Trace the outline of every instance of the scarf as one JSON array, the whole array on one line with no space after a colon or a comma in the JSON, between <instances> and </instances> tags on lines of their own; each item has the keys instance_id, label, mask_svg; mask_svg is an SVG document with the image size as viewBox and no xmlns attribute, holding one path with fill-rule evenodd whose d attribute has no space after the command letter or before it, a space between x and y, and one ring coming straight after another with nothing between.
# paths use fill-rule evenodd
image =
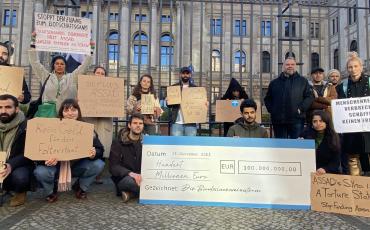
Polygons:
<instances>
[{"instance_id":1,"label":"scarf","mask_svg":"<svg viewBox=\"0 0 370 230\"><path fill-rule=\"evenodd\" d=\"M15 137L19 124L23 122L25 119L25 117L22 111L19 111L12 121L8 123L4 123L0 122L0 151L6 151L7 153L7 158L5 159L8 159L10 154L10 149Z\"/></svg>"},{"instance_id":2,"label":"scarf","mask_svg":"<svg viewBox=\"0 0 370 230\"><path fill-rule=\"evenodd\" d=\"M71 190L71 178L72 180L71 172L71 166L70 161L61 161L60 164L59 176L58 183L58 191L60 192L67 191Z\"/></svg>"},{"instance_id":3,"label":"scarf","mask_svg":"<svg viewBox=\"0 0 370 230\"><path fill-rule=\"evenodd\" d=\"M317 133L317 135L315 139L315 149L317 149L322 142L322 141L324 138L324 133Z\"/></svg>"}]
</instances>

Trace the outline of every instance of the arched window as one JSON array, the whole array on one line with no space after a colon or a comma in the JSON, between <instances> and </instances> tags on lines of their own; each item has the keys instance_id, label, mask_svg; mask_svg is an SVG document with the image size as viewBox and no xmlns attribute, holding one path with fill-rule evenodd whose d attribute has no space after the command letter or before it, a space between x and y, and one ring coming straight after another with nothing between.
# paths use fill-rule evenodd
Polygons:
<instances>
[{"instance_id":1,"label":"arched window","mask_svg":"<svg viewBox=\"0 0 370 230\"><path fill-rule=\"evenodd\" d=\"M220 69L221 55L220 51L216 50L213 50L212 53L212 71L220 71Z\"/></svg>"},{"instance_id":2,"label":"arched window","mask_svg":"<svg viewBox=\"0 0 370 230\"><path fill-rule=\"evenodd\" d=\"M340 50L336 49L334 51L333 59L334 69L338 69L338 70L340 69L339 64L339 51Z\"/></svg>"},{"instance_id":3,"label":"arched window","mask_svg":"<svg viewBox=\"0 0 370 230\"><path fill-rule=\"evenodd\" d=\"M262 56L262 73L270 73L271 71L271 60L270 53L267 51L263 51Z\"/></svg>"},{"instance_id":4,"label":"arched window","mask_svg":"<svg viewBox=\"0 0 370 230\"><path fill-rule=\"evenodd\" d=\"M171 35L166 33L161 36L161 61L161 66L168 66L173 65L174 62L173 61L174 54L173 43L174 40Z\"/></svg>"},{"instance_id":5,"label":"arched window","mask_svg":"<svg viewBox=\"0 0 370 230\"><path fill-rule=\"evenodd\" d=\"M141 34L137 33L134 37L134 42L133 40L134 46L133 44L134 54L134 59L133 64L139 65L147 65L148 63L148 38L146 34L142 32Z\"/></svg>"},{"instance_id":6,"label":"arched window","mask_svg":"<svg viewBox=\"0 0 370 230\"><path fill-rule=\"evenodd\" d=\"M350 46L350 51L353 51L358 52L358 48L357 41L356 40L352 40Z\"/></svg>"},{"instance_id":7,"label":"arched window","mask_svg":"<svg viewBox=\"0 0 370 230\"><path fill-rule=\"evenodd\" d=\"M287 52L285 55L285 59L287 59L289 57L293 57L295 60L296 57L294 52Z\"/></svg>"},{"instance_id":8,"label":"arched window","mask_svg":"<svg viewBox=\"0 0 370 230\"><path fill-rule=\"evenodd\" d=\"M246 70L246 55L244 51L241 51L239 50L235 52L234 57L234 71L236 72L240 72L241 69L241 72L245 72Z\"/></svg>"},{"instance_id":9,"label":"arched window","mask_svg":"<svg viewBox=\"0 0 370 230\"><path fill-rule=\"evenodd\" d=\"M311 69L314 69L319 67L320 65L320 58L318 53L315 52L311 54Z\"/></svg>"},{"instance_id":10,"label":"arched window","mask_svg":"<svg viewBox=\"0 0 370 230\"><path fill-rule=\"evenodd\" d=\"M117 31L111 31L109 35L108 49L109 63L109 68L116 69L117 67L117 63L119 59L118 55L119 51L118 44L118 40L119 36Z\"/></svg>"}]
</instances>

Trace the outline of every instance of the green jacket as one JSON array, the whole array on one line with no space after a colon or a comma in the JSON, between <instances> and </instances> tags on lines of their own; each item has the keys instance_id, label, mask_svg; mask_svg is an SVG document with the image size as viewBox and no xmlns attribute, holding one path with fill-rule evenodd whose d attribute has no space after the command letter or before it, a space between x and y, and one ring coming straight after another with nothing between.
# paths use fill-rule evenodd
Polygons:
<instances>
[{"instance_id":1,"label":"green jacket","mask_svg":"<svg viewBox=\"0 0 370 230\"><path fill-rule=\"evenodd\" d=\"M235 125L232 126L229 130L227 134L228 137L235 137L233 136L252 138L268 138L268 134L267 130L260 126L261 125L255 122L251 124L248 124L244 123L244 118L240 118L235 121Z\"/></svg>"}]
</instances>

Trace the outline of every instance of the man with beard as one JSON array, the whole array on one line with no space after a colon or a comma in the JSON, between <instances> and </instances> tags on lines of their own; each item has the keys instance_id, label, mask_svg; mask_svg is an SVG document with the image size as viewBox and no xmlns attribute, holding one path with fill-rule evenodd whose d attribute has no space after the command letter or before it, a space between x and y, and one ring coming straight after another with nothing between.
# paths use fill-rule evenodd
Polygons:
<instances>
[{"instance_id":1,"label":"man with beard","mask_svg":"<svg viewBox=\"0 0 370 230\"><path fill-rule=\"evenodd\" d=\"M18 104L18 100L12 95L5 94L0 96L0 151L6 153L6 160L4 165L0 165L0 177L5 178L3 184L3 189L6 191L14 191L15 195L11 198L10 203L11 207L22 205L25 203L26 193L30 186L30 180L33 168L33 162L30 160L24 157L24 151L26 131L26 121L23 112L19 110Z\"/></svg>"},{"instance_id":2,"label":"man with beard","mask_svg":"<svg viewBox=\"0 0 370 230\"><path fill-rule=\"evenodd\" d=\"M9 57L12 55L13 51L13 50L9 43L4 43L0 42L0 65L9 66L10 66L9 61L10 61ZM28 87L25 81L26 80L23 80L22 95L19 95L17 99L18 99L19 103L24 104L25 104L29 103L31 99L31 95L28 89Z\"/></svg>"},{"instance_id":3,"label":"man with beard","mask_svg":"<svg viewBox=\"0 0 370 230\"><path fill-rule=\"evenodd\" d=\"M120 130L117 137L112 144L109 159L109 169L117 189L117 195L122 196L123 201L127 202L130 198L139 196L140 184L142 179L141 174L142 145L142 134L144 127L144 117L140 114L134 114L129 118L128 127Z\"/></svg>"},{"instance_id":4,"label":"man with beard","mask_svg":"<svg viewBox=\"0 0 370 230\"><path fill-rule=\"evenodd\" d=\"M227 134L228 137L238 137L259 138L268 138L268 135L267 130L262 127L255 121L256 119L256 114L257 106L254 100L250 99L246 99L241 103L240 108L241 113L242 117L236 120L234 125L230 128Z\"/></svg>"},{"instance_id":5,"label":"man with beard","mask_svg":"<svg viewBox=\"0 0 370 230\"><path fill-rule=\"evenodd\" d=\"M296 60L292 57L288 57L283 64L283 72L275 79L270 82L267 93L264 99L265 104L268 111L271 115L271 119L273 126L274 134L275 138L285 138L296 139L300 134L303 131L305 118L305 114L310 107L313 100L311 88L306 78L302 77L296 70Z\"/></svg>"},{"instance_id":6,"label":"man with beard","mask_svg":"<svg viewBox=\"0 0 370 230\"><path fill-rule=\"evenodd\" d=\"M184 124L184 119L181 108L180 104L176 104L174 105L166 105L170 108L171 112L170 120L171 124L171 135L174 136L196 136L197 132L196 124ZM180 85L182 90L185 88L192 87L196 87L196 85L190 81L191 75L191 69L188 67L182 67L180 71L180 79L179 83L174 84L173 86L177 86Z\"/></svg>"}]
</instances>

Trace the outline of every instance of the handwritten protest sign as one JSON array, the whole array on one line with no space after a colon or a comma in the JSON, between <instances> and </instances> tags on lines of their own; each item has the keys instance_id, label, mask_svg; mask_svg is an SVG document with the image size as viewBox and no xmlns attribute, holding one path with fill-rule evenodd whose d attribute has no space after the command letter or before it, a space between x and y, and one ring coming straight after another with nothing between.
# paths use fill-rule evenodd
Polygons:
<instances>
[{"instance_id":1,"label":"handwritten protest sign","mask_svg":"<svg viewBox=\"0 0 370 230\"><path fill-rule=\"evenodd\" d=\"M124 115L125 94L124 85L124 79L120 78L108 77L94 76L80 75L78 78L78 95L79 103L83 117L123 117Z\"/></svg>"},{"instance_id":2,"label":"handwritten protest sign","mask_svg":"<svg viewBox=\"0 0 370 230\"><path fill-rule=\"evenodd\" d=\"M52 158L55 158L60 161L64 161L89 157L89 152L93 145L94 126L95 125L70 119L65 119L61 120L57 118L35 118L27 122L27 128L25 150L25 157L26 157L32 160L48 160Z\"/></svg>"},{"instance_id":3,"label":"handwritten protest sign","mask_svg":"<svg viewBox=\"0 0 370 230\"><path fill-rule=\"evenodd\" d=\"M215 121L218 122L234 122L234 121L242 116L240 110L240 106L242 102L242 100L216 100L216 116ZM257 123L261 123L261 104L259 101L255 101L257 106L256 115L256 121Z\"/></svg>"},{"instance_id":4,"label":"handwritten protest sign","mask_svg":"<svg viewBox=\"0 0 370 230\"><path fill-rule=\"evenodd\" d=\"M207 96L206 89L203 87L193 87L189 88L186 88L182 90L182 95L181 108L184 118L185 123L201 123L206 122L207 116L207 106L206 104L207 100Z\"/></svg>"},{"instance_id":5,"label":"handwritten protest sign","mask_svg":"<svg viewBox=\"0 0 370 230\"><path fill-rule=\"evenodd\" d=\"M22 95L23 80L24 74L24 69L22 68L16 67L0 66L0 95L7 94L13 95L13 96L17 97L21 95Z\"/></svg>"},{"instance_id":6,"label":"handwritten protest sign","mask_svg":"<svg viewBox=\"0 0 370 230\"><path fill-rule=\"evenodd\" d=\"M331 101L333 121L334 127L336 132L341 133L364 132L370 132L370 97L361 97L359 98L353 98L333 100Z\"/></svg>"},{"instance_id":7,"label":"handwritten protest sign","mask_svg":"<svg viewBox=\"0 0 370 230\"><path fill-rule=\"evenodd\" d=\"M35 44L37 50L42 51L56 52L75 53L90 55L91 50L90 46L91 34L91 24L90 19L84 18L60 15L44 13L35 13L35 31L37 35Z\"/></svg>"},{"instance_id":8,"label":"handwritten protest sign","mask_svg":"<svg viewBox=\"0 0 370 230\"><path fill-rule=\"evenodd\" d=\"M0 152L0 172L2 172L6 169L4 167L6 160L6 152ZM1 175L0 178L0 183L3 183L3 181L5 178L4 179Z\"/></svg>"},{"instance_id":9,"label":"handwritten protest sign","mask_svg":"<svg viewBox=\"0 0 370 230\"><path fill-rule=\"evenodd\" d=\"M155 100L153 94L142 94L141 97L141 111L140 109L141 114L154 114Z\"/></svg>"},{"instance_id":10,"label":"handwritten protest sign","mask_svg":"<svg viewBox=\"0 0 370 230\"><path fill-rule=\"evenodd\" d=\"M312 172L311 179L311 206L312 210L326 212L370 217L370 178L366 177L342 175L329 174L317 175Z\"/></svg>"},{"instance_id":11,"label":"handwritten protest sign","mask_svg":"<svg viewBox=\"0 0 370 230\"><path fill-rule=\"evenodd\" d=\"M179 86L168 86L167 89L167 104L169 105L180 104L181 102L181 87Z\"/></svg>"}]
</instances>

